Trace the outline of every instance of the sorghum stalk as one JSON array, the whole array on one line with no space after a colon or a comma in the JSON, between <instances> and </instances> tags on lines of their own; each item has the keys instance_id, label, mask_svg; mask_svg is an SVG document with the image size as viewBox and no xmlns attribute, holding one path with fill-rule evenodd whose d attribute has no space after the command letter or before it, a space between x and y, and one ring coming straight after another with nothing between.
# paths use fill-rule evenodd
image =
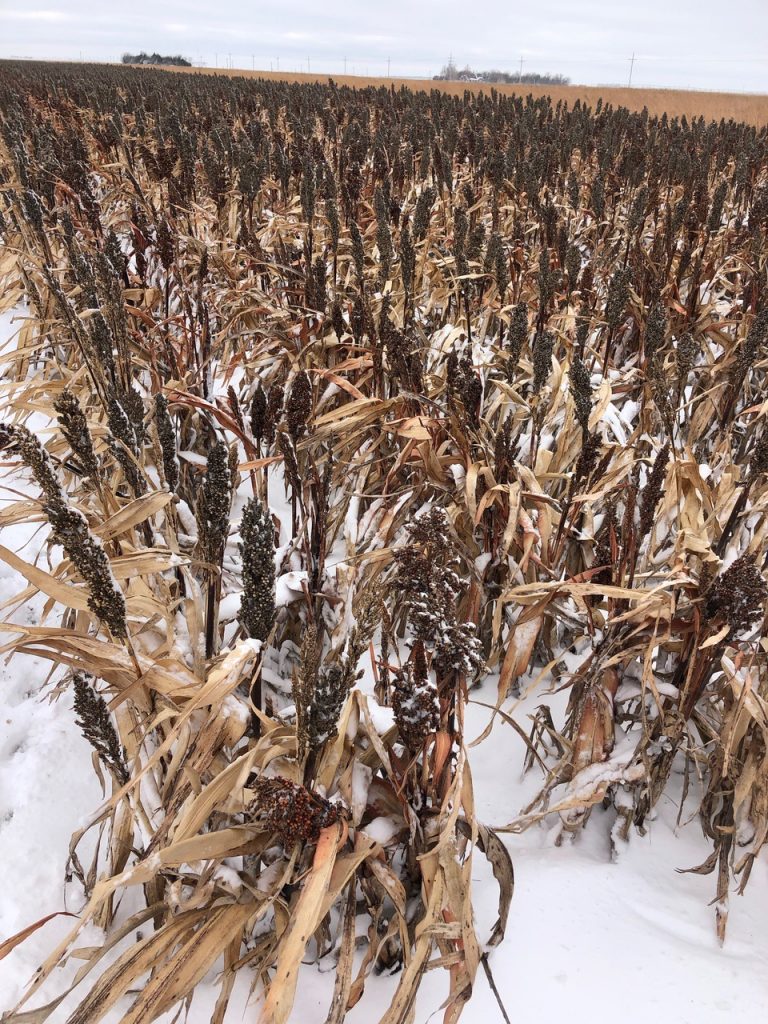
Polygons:
<instances>
[{"instance_id":1,"label":"sorghum stalk","mask_svg":"<svg viewBox=\"0 0 768 1024\"><path fill-rule=\"evenodd\" d=\"M43 509L52 527L52 539L63 546L65 552L86 583L89 591L88 605L92 612L108 626L113 636L126 640L128 636L125 599L112 574L108 557L99 540L92 535L84 515L67 504L48 454L36 437L24 427L0 424L0 450L14 445L33 474L45 497Z\"/></svg>"},{"instance_id":2,"label":"sorghum stalk","mask_svg":"<svg viewBox=\"0 0 768 1024\"><path fill-rule=\"evenodd\" d=\"M199 546L206 565L206 572L208 580L206 614L206 657L212 657L215 645L214 640L216 618L221 585L221 568L229 526L229 516L232 493L232 476L229 465L229 449L223 441L218 441L208 454L207 467L196 511L199 534Z\"/></svg>"}]
</instances>

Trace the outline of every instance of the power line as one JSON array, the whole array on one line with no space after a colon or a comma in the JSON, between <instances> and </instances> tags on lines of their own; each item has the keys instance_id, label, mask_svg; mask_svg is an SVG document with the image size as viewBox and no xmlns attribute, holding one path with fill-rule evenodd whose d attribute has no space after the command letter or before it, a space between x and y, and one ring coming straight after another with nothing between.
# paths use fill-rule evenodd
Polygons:
<instances>
[{"instance_id":1,"label":"power line","mask_svg":"<svg viewBox=\"0 0 768 1024\"><path fill-rule=\"evenodd\" d=\"M711 57L688 54L682 55L664 55L640 53L635 52L635 61L666 63L676 66L683 64L721 64L768 63L768 56ZM529 52L528 56L522 55L523 63L534 64L546 63L567 65L578 63L609 65L613 64L618 65L624 61L621 57L610 58L602 54L590 56L552 55ZM519 67L520 58L510 59L496 59L484 57L472 62L482 69L489 69L507 66ZM401 61L401 65L425 64L440 68L446 61L433 57L408 56ZM367 59L369 63L378 63L383 66L390 58L383 56L376 58L363 55L362 59ZM320 57L316 55L313 59L317 62L330 64L334 62L334 57ZM448 62L455 62L452 53Z\"/></svg>"}]
</instances>

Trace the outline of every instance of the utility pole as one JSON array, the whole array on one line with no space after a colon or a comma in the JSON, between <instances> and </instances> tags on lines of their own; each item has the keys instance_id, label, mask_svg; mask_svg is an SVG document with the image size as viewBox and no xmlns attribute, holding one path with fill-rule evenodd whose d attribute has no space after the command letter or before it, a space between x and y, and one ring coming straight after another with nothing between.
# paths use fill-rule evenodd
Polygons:
<instances>
[{"instance_id":1,"label":"utility pole","mask_svg":"<svg viewBox=\"0 0 768 1024\"><path fill-rule=\"evenodd\" d=\"M524 60L523 56L521 54L520 59L519 72L519 76L518 80L521 84L522 78L522 72Z\"/></svg>"},{"instance_id":2,"label":"utility pole","mask_svg":"<svg viewBox=\"0 0 768 1024\"><path fill-rule=\"evenodd\" d=\"M631 88L632 84L633 69L635 61L635 53L633 52L630 62L630 66L628 82L628 87Z\"/></svg>"}]
</instances>

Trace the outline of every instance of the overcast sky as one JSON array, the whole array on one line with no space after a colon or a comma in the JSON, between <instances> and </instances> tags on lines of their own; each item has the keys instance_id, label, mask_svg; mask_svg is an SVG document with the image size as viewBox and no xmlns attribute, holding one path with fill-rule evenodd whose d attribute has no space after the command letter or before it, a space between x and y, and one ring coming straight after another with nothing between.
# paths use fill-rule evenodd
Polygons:
<instances>
[{"instance_id":1,"label":"overcast sky","mask_svg":"<svg viewBox=\"0 0 768 1024\"><path fill-rule=\"evenodd\" d=\"M314 71L329 75L347 73L378 75L394 75L433 76L452 54L456 64L518 72L522 58L524 71L560 73L582 84L627 84L633 51L632 85L768 92L768 0L524 0L291 0L131 0L127 3L63 0L0 0L0 57L118 60L123 51L181 53L194 63L232 67Z\"/></svg>"}]
</instances>

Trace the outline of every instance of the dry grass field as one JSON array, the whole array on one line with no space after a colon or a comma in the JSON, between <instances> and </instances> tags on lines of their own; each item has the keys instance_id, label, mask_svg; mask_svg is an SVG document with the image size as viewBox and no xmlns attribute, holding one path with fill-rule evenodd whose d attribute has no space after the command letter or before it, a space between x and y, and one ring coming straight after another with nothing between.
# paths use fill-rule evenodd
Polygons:
<instances>
[{"instance_id":1,"label":"dry grass field","mask_svg":"<svg viewBox=\"0 0 768 1024\"><path fill-rule=\"evenodd\" d=\"M572 106L578 100L594 108L599 99L636 112L646 107L651 115L685 116L690 119L701 115L711 120L732 119L760 127L768 123L768 94L747 94L685 90L633 88L614 86L535 86L523 84L523 86L507 85L494 86L500 93L531 95L536 98L550 96L554 104L561 100ZM476 93L492 88L482 83L438 82L428 79L391 78L260 71L238 69L169 67L165 69L178 72L239 76L277 81L326 83L330 76L336 83L359 88L384 85L405 86L416 91L428 91L436 87L452 94L462 95L466 89Z\"/></svg>"}]
</instances>

